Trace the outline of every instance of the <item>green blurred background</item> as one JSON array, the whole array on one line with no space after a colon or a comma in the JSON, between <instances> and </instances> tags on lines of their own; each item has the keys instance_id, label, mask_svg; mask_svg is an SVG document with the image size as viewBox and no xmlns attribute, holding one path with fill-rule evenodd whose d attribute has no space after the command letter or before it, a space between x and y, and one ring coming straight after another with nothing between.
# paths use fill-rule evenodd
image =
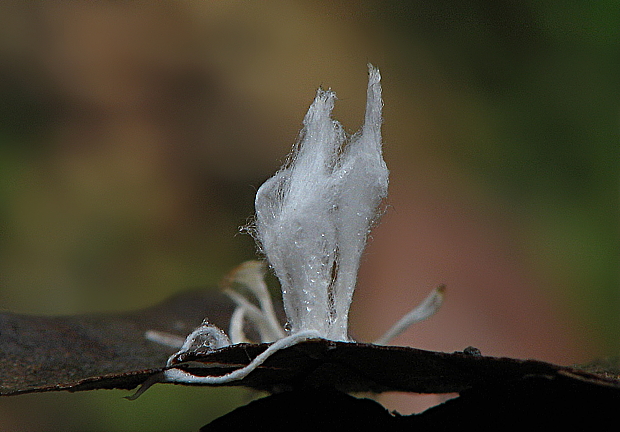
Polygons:
<instances>
[{"instance_id":1,"label":"green blurred background","mask_svg":"<svg viewBox=\"0 0 620 432\"><path fill-rule=\"evenodd\" d=\"M280 166L294 141L317 86L332 87L339 97L334 115L352 132L363 120L367 61L379 66L383 76L385 157L391 172L389 208L365 255L352 312L352 332L358 340L371 341L438 283L449 285L444 310L394 342L428 349L452 351L475 345L485 354L537 358L566 365L620 352L620 289L618 278L618 139L620 123L620 9L615 1L308 1L95 2L1 2L0 7L0 309L41 315L129 310L150 306L183 289L214 286L231 267L256 256L252 238L236 233L252 213L254 190ZM156 386L135 402L127 402L122 391L18 396L0 400L0 430L194 430L252 397L242 390ZM387 406L406 413L420 408L416 399L392 395L382 399Z\"/></svg>"}]
</instances>

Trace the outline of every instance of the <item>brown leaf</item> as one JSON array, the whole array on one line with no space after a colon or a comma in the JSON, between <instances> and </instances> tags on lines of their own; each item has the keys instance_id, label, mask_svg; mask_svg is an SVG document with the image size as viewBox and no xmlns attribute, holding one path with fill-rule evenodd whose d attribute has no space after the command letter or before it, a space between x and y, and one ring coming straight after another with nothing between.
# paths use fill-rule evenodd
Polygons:
<instances>
[{"instance_id":1,"label":"brown leaf","mask_svg":"<svg viewBox=\"0 0 620 432\"><path fill-rule=\"evenodd\" d=\"M241 385L267 391L305 387L335 389L344 392L374 392L397 391L424 393L453 393L476 387L506 383L520 380L527 377L540 377L548 379L566 379L589 382L620 389L620 380L568 367L559 366L539 361L492 357L470 354L471 348L464 352L446 353L421 350L413 348L320 340L311 340L275 353L258 368L244 379L226 385ZM221 375L248 364L254 358L267 348L267 344L239 344L208 353L199 353L184 358L185 364L175 365L196 375ZM231 365L227 369L221 365ZM194 363L201 363L197 368Z\"/></svg>"},{"instance_id":2,"label":"brown leaf","mask_svg":"<svg viewBox=\"0 0 620 432\"><path fill-rule=\"evenodd\" d=\"M181 294L155 307L132 313L52 317L0 314L0 395L6 395L59 390L79 391L101 388L133 389L151 376L162 372L167 359L176 350L145 339L146 330L169 332L184 337L208 315L210 322L225 329L234 306L226 296L202 291L194 291ZM616 377L592 373L533 360L486 357L469 348L464 352L446 353L426 351L407 347L391 347L368 344L313 340L277 352L244 379L226 385L240 385L268 391L299 388L328 388L345 392L362 391L402 391L422 393L454 393L469 389L518 381L526 378L539 377L549 380L559 379L586 382L620 391L620 383ZM185 356L184 362L175 366L197 375L220 375L246 365L267 348L269 344L240 344L212 351Z\"/></svg>"},{"instance_id":3,"label":"brown leaf","mask_svg":"<svg viewBox=\"0 0 620 432\"><path fill-rule=\"evenodd\" d=\"M143 336L147 330L157 330L173 333L183 337L199 325L206 315L214 324L225 326L233 308L232 303L224 295L201 291L190 291L172 298L157 306L140 311L128 313L53 317L24 315L7 313L0 314L0 395L6 395L57 390L85 390L97 388L134 388L152 374L161 370L169 356L177 350L148 340Z\"/></svg>"}]
</instances>

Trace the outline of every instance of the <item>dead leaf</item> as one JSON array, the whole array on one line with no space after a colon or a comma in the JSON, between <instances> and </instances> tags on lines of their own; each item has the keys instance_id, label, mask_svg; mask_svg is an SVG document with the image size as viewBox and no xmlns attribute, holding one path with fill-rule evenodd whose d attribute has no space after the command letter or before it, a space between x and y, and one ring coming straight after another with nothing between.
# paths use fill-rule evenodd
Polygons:
<instances>
[{"instance_id":1,"label":"dead leaf","mask_svg":"<svg viewBox=\"0 0 620 432\"><path fill-rule=\"evenodd\" d=\"M162 372L167 359L176 350L145 339L145 332L149 330L168 332L184 337L207 316L211 323L226 329L233 309L231 301L222 294L203 291L191 291L179 295L155 307L132 313L53 317L33 316L5 313L0 315L0 396L59 390L77 391L104 388L133 389L151 376ZM452 353L433 352L406 347L380 346L370 344L312 340L275 353L262 365L244 379L229 384L270 391L301 388L328 388L344 392L369 392L400 391L422 393L452 393L493 385L500 385L534 377L550 380L569 380L588 383L620 391L620 381L612 375L597 374L534 360L523 360L481 356L473 349ZM246 365L267 348L269 344L239 344L208 352L200 352L185 356L182 363L175 366L197 375L220 375Z\"/></svg>"}]
</instances>

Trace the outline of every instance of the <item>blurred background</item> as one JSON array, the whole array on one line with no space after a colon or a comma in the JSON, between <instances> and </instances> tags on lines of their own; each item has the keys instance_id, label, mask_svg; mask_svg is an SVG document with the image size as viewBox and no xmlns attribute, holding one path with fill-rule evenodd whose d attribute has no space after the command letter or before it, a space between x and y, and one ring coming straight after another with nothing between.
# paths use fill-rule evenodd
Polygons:
<instances>
[{"instance_id":1,"label":"blurred background","mask_svg":"<svg viewBox=\"0 0 620 432\"><path fill-rule=\"evenodd\" d=\"M391 171L389 207L367 248L352 309L351 333L358 341L372 341L440 283L448 285L446 303L437 315L398 338L395 344L451 352L473 345L487 355L533 358L561 364L581 363L620 352L620 287L618 277L618 142L620 123L620 10L615 2L471 0L431 1L202 1L190 2L1 2L0 7L0 308L5 311L49 315L132 310L150 306L183 289L216 286L222 275L241 262L256 257L253 239L237 232L253 212L253 197L258 186L278 169L295 141L302 119L319 85L338 92L335 115L351 133L362 125L368 61L379 67L383 75L385 159ZM159 385L134 402L125 401L123 390L30 395L0 399L1 430L194 430L252 398L245 390L188 388ZM387 407L408 414L437 402L437 397L390 394L380 398Z\"/></svg>"}]
</instances>

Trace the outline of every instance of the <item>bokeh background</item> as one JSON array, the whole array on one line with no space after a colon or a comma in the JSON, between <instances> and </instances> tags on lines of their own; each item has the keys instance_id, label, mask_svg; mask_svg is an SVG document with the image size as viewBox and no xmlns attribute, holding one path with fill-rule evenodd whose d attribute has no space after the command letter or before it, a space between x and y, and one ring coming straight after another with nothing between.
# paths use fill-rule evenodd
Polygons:
<instances>
[{"instance_id":1,"label":"bokeh background","mask_svg":"<svg viewBox=\"0 0 620 432\"><path fill-rule=\"evenodd\" d=\"M352 310L352 333L359 341L372 341L439 283L448 284L446 304L437 315L400 336L394 343L450 352L474 345L487 355L529 357L562 364L580 363L620 352L620 286L618 282L618 152L620 120L620 10L615 1L345 1L206 1L187 2L1 2L0 7L0 309L20 313L61 314L130 310L150 306L179 291L199 286L214 287L230 268L256 255L252 238L237 232L253 211L254 190L280 166L294 141L317 86L332 87L339 97L334 115L352 132L362 124L368 61L378 66L383 74L385 159L391 171L389 206L366 251ZM254 396L240 389L201 389L159 385L133 403L122 399L123 391L30 395L0 399L1 430L195 430ZM436 397L391 394L380 399L388 407L409 414L437 401Z\"/></svg>"}]
</instances>

